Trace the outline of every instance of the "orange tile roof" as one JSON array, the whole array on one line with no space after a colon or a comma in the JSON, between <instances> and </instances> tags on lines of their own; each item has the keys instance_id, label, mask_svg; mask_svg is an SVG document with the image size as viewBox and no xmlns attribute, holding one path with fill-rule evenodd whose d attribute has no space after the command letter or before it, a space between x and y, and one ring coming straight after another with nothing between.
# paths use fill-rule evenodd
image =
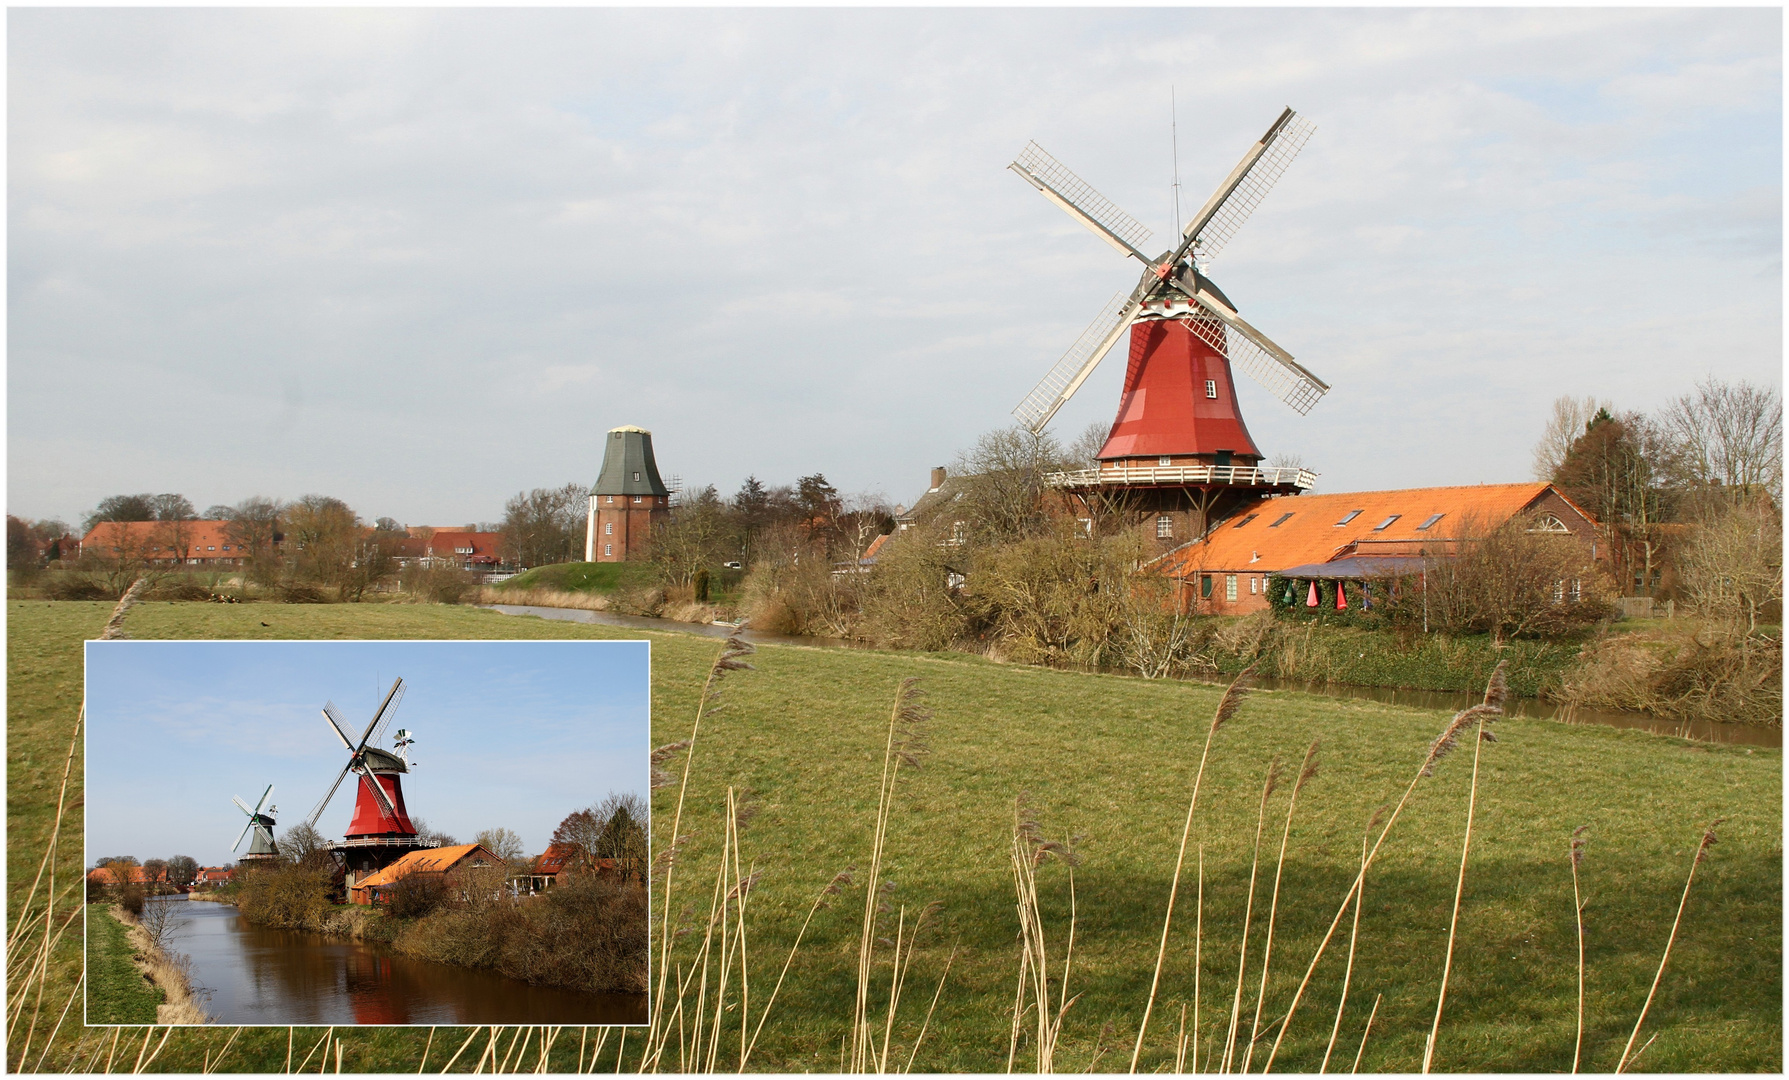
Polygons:
<instances>
[{"instance_id":1,"label":"orange tile roof","mask_svg":"<svg viewBox=\"0 0 1789 1080\"><path fill-rule=\"evenodd\" d=\"M241 558L248 554L247 549L230 538L227 532L229 522L220 520L194 520L179 522L99 522L80 542L83 551L112 555L115 548L125 547L151 558L175 558L177 553L171 548L170 526L178 526L185 532L185 558Z\"/></svg>"},{"instance_id":2,"label":"orange tile roof","mask_svg":"<svg viewBox=\"0 0 1789 1080\"><path fill-rule=\"evenodd\" d=\"M369 877L359 881L353 888L359 889L390 885L410 873L423 872L445 872L469 857L476 851L482 852L493 864L503 865L502 860L481 845L474 843L413 851Z\"/></svg>"},{"instance_id":3,"label":"orange tile roof","mask_svg":"<svg viewBox=\"0 0 1789 1080\"><path fill-rule=\"evenodd\" d=\"M1548 491L1550 484L1532 483L1427 488L1266 498L1245 505L1205 537L1167 555L1161 569L1173 576L1216 571L1267 573L1290 567L1330 561L1361 540L1358 555L1417 555L1420 545L1452 537L1467 518L1493 527L1514 517ZM1435 513L1445 515L1426 531L1418 528ZM1376 528L1394 513L1400 516L1383 530ZM1337 524L1353 511L1360 511L1344 525ZM1383 541L1406 541L1402 545Z\"/></svg>"}]
</instances>

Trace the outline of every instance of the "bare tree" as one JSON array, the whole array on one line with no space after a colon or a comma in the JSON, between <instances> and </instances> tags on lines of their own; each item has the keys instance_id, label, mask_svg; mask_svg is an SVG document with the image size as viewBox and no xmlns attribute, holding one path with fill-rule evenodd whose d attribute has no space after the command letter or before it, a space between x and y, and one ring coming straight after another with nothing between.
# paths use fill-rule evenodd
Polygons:
<instances>
[{"instance_id":1,"label":"bare tree","mask_svg":"<svg viewBox=\"0 0 1789 1080\"><path fill-rule=\"evenodd\" d=\"M1779 613L1783 595L1782 520L1773 505L1757 497L1724 508L1698 525L1676 556L1681 582L1688 598L1704 616L1744 623L1749 634L1765 613Z\"/></svg>"},{"instance_id":2,"label":"bare tree","mask_svg":"<svg viewBox=\"0 0 1789 1080\"><path fill-rule=\"evenodd\" d=\"M272 561L274 538L279 530L279 520L284 508L278 500L258 496L245 499L230 507L224 517L227 523L224 529L226 537L259 568L266 568Z\"/></svg>"},{"instance_id":3,"label":"bare tree","mask_svg":"<svg viewBox=\"0 0 1789 1080\"><path fill-rule=\"evenodd\" d=\"M278 843L281 854L295 864L314 869L326 865L330 858L326 839L311 825L301 823L285 829Z\"/></svg>"},{"instance_id":4,"label":"bare tree","mask_svg":"<svg viewBox=\"0 0 1789 1080\"><path fill-rule=\"evenodd\" d=\"M1037 434L1017 425L984 434L974 446L959 456L952 469L962 477L961 511L946 511L963 520L967 532L985 539L1016 539L1046 531L1050 516L1046 507L1044 479L1047 473L1063 468L1064 452L1049 434Z\"/></svg>"},{"instance_id":5,"label":"bare tree","mask_svg":"<svg viewBox=\"0 0 1789 1080\"><path fill-rule=\"evenodd\" d=\"M1664 410L1660 419L1667 432L1680 446L1690 473L1702 483L1740 489L1762 488L1780 503L1782 496L1782 400L1774 388L1754 386L1745 381L1729 384L1710 376L1697 385L1695 392L1675 399Z\"/></svg>"},{"instance_id":6,"label":"bare tree","mask_svg":"<svg viewBox=\"0 0 1789 1080\"><path fill-rule=\"evenodd\" d=\"M504 520L499 528L503 554L506 560L517 566L531 567L571 561L581 553L586 519L588 488L582 484L570 483L557 488L542 488L517 494L506 503Z\"/></svg>"},{"instance_id":7,"label":"bare tree","mask_svg":"<svg viewBox=\"0 0 1789 1080\"><path fill-rule=\"evenodd\" d=\"M523 844L518 834L507 828L500 827L480 831L474 841L508 863L512 863L520 859L524 852Z\"/></svg>"},{"instance_id":8,"label":"bare tree","mask_svg":"<svg viewBox=\"0 0 1789 1080\"><path fill-rule=\"evenodd\" d=\"M1549 419L1541 437L1533 449L1535 479L1551 482L1570 453L1576 440L1585 434L1591 420L1601 412L1612 412L1612 405L1607 401L1588 396L1580 398L1563 395L1554 401Z\"/></svg>"},{"instance_id":9,"label":"bare tree","mask_svg":"<svg viewBox=\"0 0 1789 1080\"><path fill-rule=\"evenodd\" d=\"M1104 446L1109 437L1111 425L1104 421L1092 421L1065 448L1062 455L1066 466L1073 469L1095 468L1099 465L1096 455Z\"/></svg>"},{"instance_id":10,"label":"bare tree","mask_svg":"<svg viewBox=\"0 0 1789 1080\"><path fill-rule=\"evenodd\" d=\"M184 855L173 855L167 861L168 879L170 883L179 886L190 886L197 877L198 864L192 857Z\"/></svg>"}]
</instances>

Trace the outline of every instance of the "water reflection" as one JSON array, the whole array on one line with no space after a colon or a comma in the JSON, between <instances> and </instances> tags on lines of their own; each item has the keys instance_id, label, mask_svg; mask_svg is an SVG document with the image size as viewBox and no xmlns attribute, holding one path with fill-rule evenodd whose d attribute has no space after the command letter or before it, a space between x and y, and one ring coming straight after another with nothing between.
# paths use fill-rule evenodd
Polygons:
<instances>
[{"instance_id":1,"label":"water reflection","mask_svg":"<svg viewBox=\"0 0 1789 1080\"><path fill-rule=\"evenodd\" d=\"M1532 698L1513 699L1508 714L1580 725L1617 727L1718 743L1781 748L1783 733L1781 727L1707 721L1676 720L1643 713L1586 708L1570 708ZM1462 692L1432 691L1278 679L1259 679L1256 684L1264 688L1293 690L1322 696L1368 700L1450 712L1477 702L1481 696ZM628 628L680 632L722 638L737 632L730 626L685 623L664 619L585 610L515 605L487 605L500 613ZM859 644L843 639L786 636L744 630L737 633L751 643L781 643L828 647L853 647Z\"/></svg>"},{"instance_id":2,"label":"water reflection","mask_svg":"<svg viewBox=\"0 0 1789 1080\"><path fill-rule=\"evenodd\" d=\"M204 1008L218 1023L289 1025L322 1024L632 1024L646 1021L646 995L584 993L559 988L534 986L491 972L438 964L392 953L380 947L304 932L253 926L231 905L173 899L176 922L171 948L190 957L192 982L206 1002Z\"/></svg>"}]
</instances>

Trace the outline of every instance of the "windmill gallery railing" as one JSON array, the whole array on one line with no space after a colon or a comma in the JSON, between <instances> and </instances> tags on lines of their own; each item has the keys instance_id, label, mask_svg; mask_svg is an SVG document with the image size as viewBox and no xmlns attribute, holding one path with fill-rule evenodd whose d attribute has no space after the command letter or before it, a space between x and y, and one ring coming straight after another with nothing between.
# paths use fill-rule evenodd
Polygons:
<instances>
[{"instance_id":1,"label":"windmill gallery railing","mask_svg":"<svg viewBox=\"0 0 1789 1080\"><path fill-rule=\"evenodd\" d=\"M1043 477L1047 486L1063 488L1089 488L1105 486L1190 485L1208 485L1312 488L1316 481L1316 474L1303 468L1263 468L1244 466L1193 465L1157 467L1110 467L1049 473Z\"/></svg>"}]
</instances>

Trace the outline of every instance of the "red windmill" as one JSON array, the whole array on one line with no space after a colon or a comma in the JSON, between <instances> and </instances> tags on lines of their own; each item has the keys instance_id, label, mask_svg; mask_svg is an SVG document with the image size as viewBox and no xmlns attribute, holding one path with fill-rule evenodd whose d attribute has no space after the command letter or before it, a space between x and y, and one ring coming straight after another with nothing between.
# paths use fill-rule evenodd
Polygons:
<instances>
[{"instance_id":1,"label":"red windmill","mask_svg":"<svg viewBox=\"0 0 1789 1080\"><path fill-rule=\"evenodd\" d=\"M405 683L398 677L356 743L350 740L344 720L331 701L322 710L325 720L351 756L305 823L313 828L345 778L352 772L359 778L353 816L340 844L332 846L344 853L348 888L361 876L396 860L408 851L435 845L419 839L405 807L400 777L410 769L406 751L414 741L406 730L398 731L399 753L394 754L371 744L379 738L401 701Z\"/></svg>"},{"instance_id":2,"label":"red windmill","mask_svg":"<svg viewBox=\"0 0 1789 1080\"><path fill-rule=\"evenodd\" d=\"M1287 108L1183 229L1175 248L1151 259L1142 252L1150 232L1033 143L1009 167L1122 254L1135 258L1146 267L1135 290L1116 296L1013 412L1027 428L1038 434L1125 333L1130 332L1129 362L1118 413L1094 468L1054 475L1051 483L1086 501L1122 493L1132 510L1157 513L1157 536L1185 541L1203 533L1226 495L1291 494L1313 485L1316 476L1301 468L1265 468L1237 405L1231 368L1237 365L1303 416L1330 388L1244 319L1204 271L1261 201L1315 129Z\"/></svg>"}]
</instances>

